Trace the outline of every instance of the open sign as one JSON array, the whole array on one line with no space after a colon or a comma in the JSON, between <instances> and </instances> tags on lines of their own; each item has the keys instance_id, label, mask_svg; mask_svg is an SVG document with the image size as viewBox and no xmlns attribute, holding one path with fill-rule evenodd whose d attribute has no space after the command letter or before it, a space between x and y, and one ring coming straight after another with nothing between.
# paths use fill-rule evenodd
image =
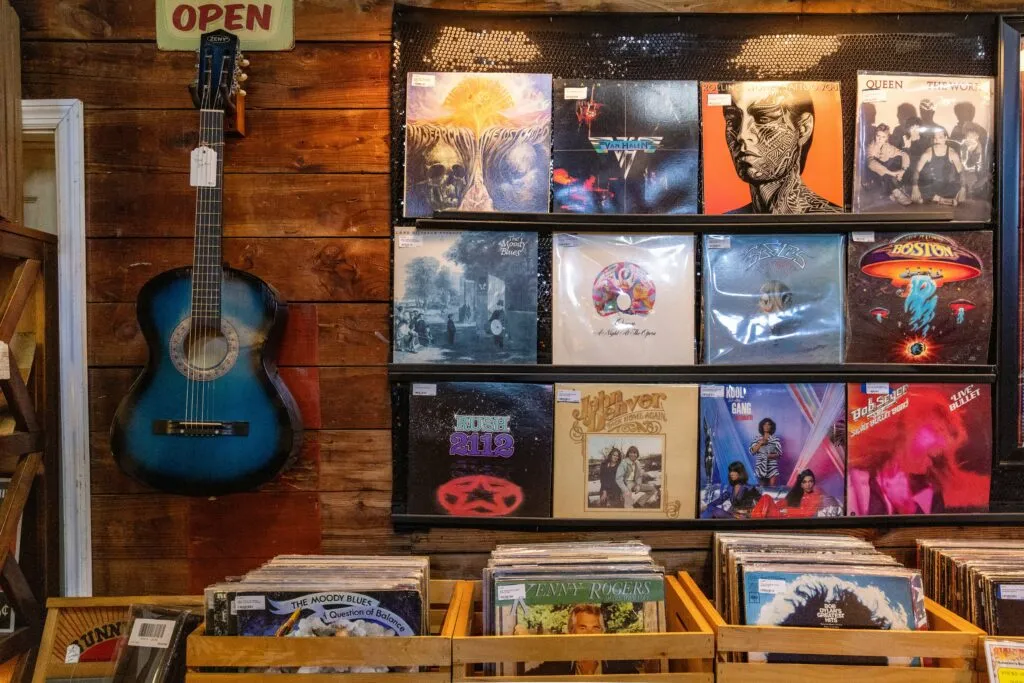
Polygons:
<instances>
[{"instance_id":1,"label":"open sign","mask_svg":"<svg viewBox=\"0 0 1024 683\"><path fill-rule=\"evenodd\" d=\"M294 46L293 27L293 0L156 0L157 10L157 41L159 49L170 50L194 50L198 48L201 35L219 29L224 29L239 36L242 48L247 51L278 50L290 49Z\"/></svg>"}]
</instances>

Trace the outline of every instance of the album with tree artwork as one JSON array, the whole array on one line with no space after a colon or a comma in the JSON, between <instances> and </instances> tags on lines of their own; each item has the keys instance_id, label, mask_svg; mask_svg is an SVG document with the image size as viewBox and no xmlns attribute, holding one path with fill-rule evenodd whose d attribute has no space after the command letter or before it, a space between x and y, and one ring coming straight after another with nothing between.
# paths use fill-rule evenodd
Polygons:
<instances>
[{"instance_id":1,"label":"album with tree artwork","mask_svg":"<svg viewBox=\"0 0 1024 683\"><path fill-rule=\"evenodd\" d=\"M394 304L393 357L394 363L501 363L534 364L537 360L538 239L535 233L429 231L410 228L395 228L393 300Z\"/></svg>"},{"instance_id":2,"label":"album with tree artwork","mask_svg":"<svg viewBox=\"0 0 1024 683\"><path fill-rule=\"evenodd\" d=\"M983 231L960 232L890 234L882 233L854 233L848 245L847 282L847 319L846 361L869 363L931 363L986 364L988 359L993 313L992 233Z\"/></svg>"},{"instance_id":3,"label":"album with tree artwork","mask_svg":"<svg viewBox=\"0 0 1024 683\"><path fill-rule=\"evenodd\" d=\"M552 455L553 393L551 385L518 383L464 382L442 382L434 384L411 384L406 401L408 415L399 417L406 432L399 441L405 444L404 465L407 475L407 512L411 514L446 515L465 517L550 517L552 502Z\"/></svg>"},{"instance_id":4,"label":"album with tree artwork","mask_svg":"<svg viewBox=\"0 0 1024 683\"><path fill-rule=\"evenodd\" d=\"M699 127L697 81L559 80L554 83L552 182L554 212L594 214L660 214L697 213L698 207Z\"/></svg>"}]
</instances>

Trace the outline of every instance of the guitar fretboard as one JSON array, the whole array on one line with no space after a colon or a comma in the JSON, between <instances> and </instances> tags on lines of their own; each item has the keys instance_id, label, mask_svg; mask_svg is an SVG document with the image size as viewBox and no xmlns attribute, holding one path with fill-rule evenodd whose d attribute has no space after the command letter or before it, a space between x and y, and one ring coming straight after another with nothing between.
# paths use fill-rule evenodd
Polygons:
<instances>
[{"instance_id":1,"label":"guitar fretboard","mask_svg":"<svg viewBox=\"0 0 1024 683\"><path fill-rule=\"evenodd\" d=\"M224 140L224 111L212 109L202 109L200 113L200 145L209 147L216 151L217 157L216 186L197 188L192 289L192 329L219 330L221 310L222 254L221 242L222 234L222 203Z\"/></svg>"}]
</instances>

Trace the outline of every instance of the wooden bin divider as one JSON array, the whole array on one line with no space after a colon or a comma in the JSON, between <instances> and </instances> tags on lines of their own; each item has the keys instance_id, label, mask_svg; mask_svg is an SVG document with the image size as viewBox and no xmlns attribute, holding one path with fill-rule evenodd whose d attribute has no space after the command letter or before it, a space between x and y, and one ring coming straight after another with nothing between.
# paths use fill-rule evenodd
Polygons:
<instances>
[{"instance_id":1,"label":"wooden bin divider","mask_svg":"<svg viewBox=\"0 0 1024 683\"><path fill-rule=\"evenodd\" d=\"M728 625L688 575L679 580L716 633L717 650L716 673L718 683L789 683L796 680L839 680L849 683L975 683L975 661L983 631L955 614L926 598L925 602L931 631L879 631L855 629L817 629L786 627ZM752 651L808 655L918 657L936 660L937 666L926 667L746 662L728 661L730 654Z\"/></svg>"},{"instance_id":2,"label":"wooden bin divider","mask_svg":"<svg viewBox=\"0 0 1024 683\"><path fill-rule=\"evenodd\" d=\"M588 680L612 680L623 683L646 681L669 683L713 683L714 636L709 625L675 578L666 577L666 620L668 631L663 633L563 635L514 635L486 636L478 635L480 628L478 609L479 582L463 582L463 595L452 643L452 660L453 682L492 683L496 681L541 680L535 677L505 676L489 676L476 669L476 664L502 662L598 660L609 659L609 653L620 652L629 653L629 659L660 659L669 661L669 671L660 673L603 675L588 677ZM579 676L544 676L543 681L573 681Z\"/></svg>"}]
</instances>

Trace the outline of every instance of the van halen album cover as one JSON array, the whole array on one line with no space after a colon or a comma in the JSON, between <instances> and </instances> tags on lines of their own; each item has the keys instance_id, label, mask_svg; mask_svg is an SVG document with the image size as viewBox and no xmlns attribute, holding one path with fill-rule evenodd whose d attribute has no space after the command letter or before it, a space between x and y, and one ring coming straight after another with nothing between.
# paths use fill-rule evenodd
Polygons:
<instances>
[{"instance_id":1,"label":"van halen album cover","mask_svg":"<svg viewBox=\"0 0 1024 683\"><path fill-rule=\"evenodd\" d=\"M660 384L555 384L555 472L554 517L624 519L693 518L695 507L693 483L697 476L697 386Z\"/></svg>"},{"instance_id":2,"label":"van halen album cover","mask_svg":"<svg viewBox=\"0 0 1024 683\"><path fill-rule=\"evenodd\" d=\"M412 514L437 514L457 516L500 516L551 517L553 396L552 386L526 383L443 382L435 384L412 384L410 388L406 459L408 470L407 510Z\"/></svg>"},{"instance_id":3,"label":"van halen album cover","mask_svg":"<svg viewBox=\"0 0 1024 683\"><path fill-rule=\"evenodd\" d=\"M769 362L802 364L841 363L844 319L845 255L842 235L705 235L704 240L704 296L705 362L709 364L755 364Z\"/></svg>"},{"instance_id":4,"label":"van halen album cover","mask_svg":"<svg viewBox=\"0 0 1024 683\"><path fill-rule=\"evenodd\" d=\"M698 213L699 154L698 86L696 81L669 81L569 80L555 79L553 99L553 158L552 191L554 212L597 214L603 213L650 214Z\"/></svg>"},{"instance_id":5,"label":"van halen album cover","mask_svg":"<svg viewBox=\"0 0 1024 683\"><path fill-rule=\"evenodd\" d=\"M846 362L877 363L930 363L987 364L993 315L992 233L980 231L933 233L854 233L848 243Z\"/></svg>"},{"instance_id":6,"label":"van halen album cover","mask_svg":"<svg viewBox=\"0 0 1024 683\"><path fill-rule=\"evenodd\" d=\"M887 515L986 512L989 508L992 459L992 400L990 386L981 384L866 383L848 385L848 462L847 505L848 515Z\"/></svg>"},{"instance_id":7,"label":"van halen album cover","mask_svg":"<svg viewBox=\"0 0 1024 683\"><path fill-rule=\"evenodd\" d=\"M994 78L976 77L860 72L858 76L856 157L854 167L853 211L864 213L892 213L952 210L955 218L962 220L989 221L992 216L993 177Z\"/></svg>"},{"instance_id":8,"label":"van halen album cover","mask_svg":"<svg viewBox=\"0 0 1024 683\"><path fill-rule=\"evenodd\" d=\"M745 384L741 385L701 385L700 390L700 517L726 519L732 518L829 517L842 516L844 511L846 462L845 445L845 386L841 384Z\"/></svg>"},{"instance_id":9,"label":"van halen album cover","mask_svg":"<svg viewBox=\"0 0 1024 683\"><path fill-rule=\"evenodd\" d=\"M406 110L404 217L431 216L435 211L452 210L483 212L547 212L549 208L551 130L551 76L546 74L488 73L409 73L407 77Z\"/></svg>"},{"instance_id":10,"label":"van halen album cover","mask_svg":"<svg viewBox=\"0 0 1024 683\"><path fill-rule=\"evenodd\" d=\"M844 207L842 114L839 82L768 81L762 82L701 82L704 214L774 214L841 213Z\"/></svg>"}]
</instances>

